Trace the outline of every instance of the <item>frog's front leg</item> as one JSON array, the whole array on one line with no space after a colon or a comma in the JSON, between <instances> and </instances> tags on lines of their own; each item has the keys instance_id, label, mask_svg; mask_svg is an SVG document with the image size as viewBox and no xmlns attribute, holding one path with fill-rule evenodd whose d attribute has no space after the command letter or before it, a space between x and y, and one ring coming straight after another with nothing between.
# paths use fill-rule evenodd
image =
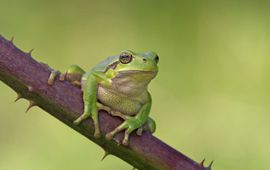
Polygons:
<instances>
[{"instance_id":1,"label":"frog's front leg","mask_svg":"<svg viewBox=\"0 0 270 170\"><path fill-rule=\"evenodd\" d=\"M97 102L97 88L99 83L105 83L103 82L108 81L105 76L104 73L100 72L92 71L92 72L85 74L83 78L85 81L82 89L83 91L84 111L82 115L74 121L74 124L78 125L79 124L84 120L90 117L94 120L93 121L95 129L94 136L96 137L100 137L100 132L98 116L98 110L100 106L102 110L101 104ZM106 109L105 106L104 109Z\"/></svg>"},{"instance_id":2,"label":"frog's front leg","mask_svg":"<svg viewBox=\"0 0 270 170\"><path fill-rule=\"evenodd\" d=\"M70 82L72 84L77 87L81 87L81 79L85 71L77 65L70 65L67 70L63 73L57 70L54 70L52 71L48 80L48 84L52 86L57 76L60 75L59 80L62 81L66 80Z\"/></svg>"},{"instance_id":3,"label":"frog's front leg","mask_svg":"<svg viewBox=\"0 0 270 170\"><path fill-rule=\"evenodd\" d=\"M129 139L129 135L135 130L142 127L146 122L148 119L148 118L150 111L152 102L150 94L148 92L148 102L144 104L137 115L133 117L127 117L127 119L125 121L112 131L105 135L108 140L110 140L112 139L114 135L123 130L125 130L125 133L124 138L122 142L123 145L128 145Z\"/></svg>"}]
</instances>

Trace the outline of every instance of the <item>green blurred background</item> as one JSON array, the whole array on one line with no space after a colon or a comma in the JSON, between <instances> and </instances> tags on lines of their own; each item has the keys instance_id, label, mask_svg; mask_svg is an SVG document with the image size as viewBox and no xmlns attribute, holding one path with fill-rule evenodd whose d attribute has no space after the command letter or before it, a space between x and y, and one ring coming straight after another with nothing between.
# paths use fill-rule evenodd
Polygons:
<instances>
[{"instance_id":1,"label":"green blurred background","mask_svg":"<svg viewBox=\"0 0 270 170\"><path fill-rule=\"evenodd\" d=\"M0 0L0 33L7 38L14 36L16 45L26 51L35 48L33 55L35 59L47 63L53 68L64 70L69 64L78 64L87 70L106 57L117 54L124 49L129 49L140 52L151 50L157 52L160 57L160 71L158 77L151 83L150 88L153 98L152 117L157 121L157 131L155 135L170 145L197 161L207 158L207 165L211 160L215 161L213 170L263 170L270 169L270 127L269 84L270 60L269 56L270 34L270 4L266 1L253 0L179 1L138 0L134 1L128 0L101 1L81 0L74 1ZM132 169L130 165L117 158L110 156L102 162L103 150L37 107L33 109L27 114L23 113L29 103L25 100L21 100L14 104L15 92L5 85L0 83L1 100L0 105L1 110L0 119L0 170L7 170L90 170Z\"/></svg>"}]
</instances>

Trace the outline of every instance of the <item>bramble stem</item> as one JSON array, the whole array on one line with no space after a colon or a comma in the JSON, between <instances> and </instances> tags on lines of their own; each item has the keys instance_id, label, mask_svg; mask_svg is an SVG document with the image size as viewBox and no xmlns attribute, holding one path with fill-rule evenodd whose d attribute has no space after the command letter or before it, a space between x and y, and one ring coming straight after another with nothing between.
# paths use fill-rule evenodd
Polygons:
<instances>
[{"instance_id":1,"label":"bramble stem","mask_svg":"<svg viewBox=\"0 0 270 170\"><path fill-rule=\"evenodd\" d=\"M51 69L46 65L35 61L31 56L31 52L26 53L15 47L12 41L9 41L0 36L0 80L2 81L18 93L18 96L29 100L32 106L36 105L46 111L53 116L100 146L109 154L115 155L138 169L147 170L209 170L210 167L206 168L197 163L192 160L161 141L147 132L143 132L142 136L138 136L134 132L130 137L130 142L128 147L120 146L113 140L109 141L105 139L105 134L111 131L123 121L120 118L111 116L105 111L100 111L99 118L101 127L100 127L102 135L101 138L94 138L94 128L92 120L88 119L76 127L72 122L83 112L83 107L82 94L80 90L69 83L65 81L64 82L56 81L53 86L49 86L47 82ZM123 139L123 132L114 137L118 140Z\"/></svg>"}]
</instances>

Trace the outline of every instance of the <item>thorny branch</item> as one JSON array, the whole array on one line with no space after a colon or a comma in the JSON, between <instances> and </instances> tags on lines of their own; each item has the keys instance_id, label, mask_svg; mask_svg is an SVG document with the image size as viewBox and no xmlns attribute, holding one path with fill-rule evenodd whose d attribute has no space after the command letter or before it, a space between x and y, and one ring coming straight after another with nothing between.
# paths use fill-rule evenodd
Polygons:
<instances>
[{"instance_id":1,"label":"thorny branch","mask_svg":"<svg viewBox=\"0 0 270 170\"><path fill-rule=\"evenodd\" d=\"M212 163L207 167L203 167L204 160L199 164L161 141L147 132L143 132L142 136L137 136L136 134L132 134L130 138L130 143L128 147L120 145L120 147L114 140L110 141L106 140L104 135L112 130L120 124L122 120L116 117L113 117L104 111L100 111L99 118L101 127L102 137L97 139L93 135L94 129L92 121L89 119L77 126L72 123L83 111L82 92L67 82L56 81L53 86L48 86L47 81L51 69L46 65L38 62L33 59L31 55L31 51L26 53L16 47L13 43L13 39L9 41L0 36L0 80L17 92L18 96L17 100L24 98L29 100L30 104L27 110L34 106L38 106L67 125L97 144L105 150L105 157L109 154L114 155L127 162L137 169L146 170L210 170ZM115 141L122 139L124 133L121 133L115 136Z\"/></svg>"}]
</instances>

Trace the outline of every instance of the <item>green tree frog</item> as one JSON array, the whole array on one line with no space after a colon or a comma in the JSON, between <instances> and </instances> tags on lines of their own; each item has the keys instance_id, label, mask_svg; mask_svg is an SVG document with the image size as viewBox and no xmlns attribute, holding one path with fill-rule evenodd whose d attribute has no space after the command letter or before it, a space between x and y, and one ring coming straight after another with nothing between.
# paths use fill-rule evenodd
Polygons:
<instances>
[{"instance_id":1,"label":"green tree frog","mask_svg":"<svg viewBox=\"0 0 270 170\"><path fill-rule=\"evenodd\" d=\"M80 87L83 93L84 109L84 113L73 122L77 125L89 117L91 117L94 123L95 130L94 135L96 137L100 137L100 133L98 115L98 110L101 109L105 110L112 115L120 117L125 121L112 131L106 134L106 139L111 140L115 134L125 129L125 134L122 143L124 145L128 145L130 133L136 130L138 135L142 134L143 126L146 125L152 134L156 128L154 120L149 117L152 101L151 96L147 89L150 82L158 73L158 66L159 58L157 54L153 52L138 53L128 50L127 50L120 53L120 55L109 57L95 66L90 71L86 72L77 65L70 66L63 74L58 71L52 71L47 83L52 85L58 74L61 81L66 80L78 87Z\"/></svg>"}]
</instances>

